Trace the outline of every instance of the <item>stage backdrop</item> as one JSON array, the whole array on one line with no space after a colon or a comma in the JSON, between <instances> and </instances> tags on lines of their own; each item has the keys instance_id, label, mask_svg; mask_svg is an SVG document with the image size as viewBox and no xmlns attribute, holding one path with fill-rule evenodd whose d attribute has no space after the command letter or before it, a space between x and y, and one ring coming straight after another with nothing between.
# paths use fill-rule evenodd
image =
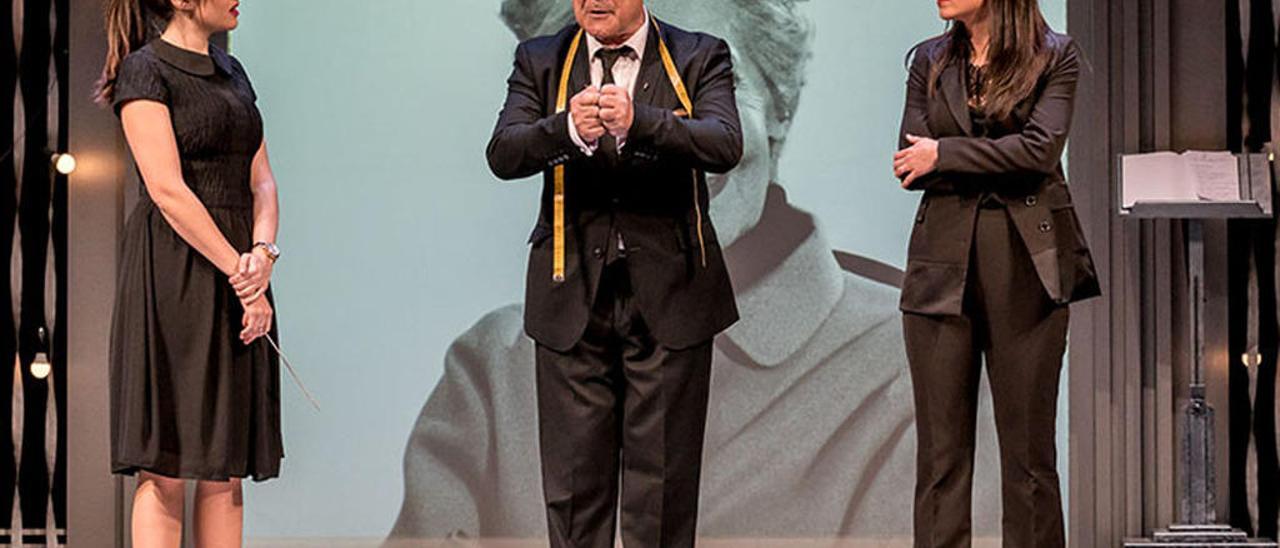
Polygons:
<instances>
[{"instance_id":1,"label":"stage backdrop","mask_svg":"<svg viewBox=\"0 0 1280 548\"><path fill-rule=\"evenodd\" d=\"M256 86L282 199L282 259L275 278L284 346L324 407L314 412L289 382L283 384L286 452L282 479L247 488L247 525L250 538L535 537L543 533L532 387L532 347L519 328L528 233L535 221L539 179L500 184L488 171L483 153L504 95L518 34L545 32L564 23L570 0L520 1L502 17L503 0L390 0L356 4L331 0L247 1L230 47L248 69ZM944 29L932 1L652 0L651 11L670 23L728 38L734 50L748 151L743 166L726 178L716 178L712 214L732 265L744 319L717 344L703 488L702 531L716 537L909 536L914 440L910 390L896 305L896 283L919 196L900 190L890 171L906 80L905 55L913 44ZM998 535L998 490L990 408L984 407L976 507L979 535ZM1065 27L1064 0L1048 0L1044 8L1056 30ZM1060 461L1065 459L1065 407L1059 414Z\"/></svg>"}]
</instances>

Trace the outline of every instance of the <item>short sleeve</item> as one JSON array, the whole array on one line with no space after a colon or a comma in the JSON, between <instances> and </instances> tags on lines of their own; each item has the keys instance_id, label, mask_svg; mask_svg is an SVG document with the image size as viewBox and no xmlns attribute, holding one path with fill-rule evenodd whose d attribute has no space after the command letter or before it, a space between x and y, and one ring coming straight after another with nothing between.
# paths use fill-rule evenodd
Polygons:
<instances>
[{"instance_id":1,"label":"short sleeve","mask_svg":"<svg viewBox=\"0 0 1280 548\"><path fill-rule=\"evenodd\" d=\"M155 62L140 52L125 57L118 71L113 93L113 107L117 115L126 103L137 100L150 100L168 104L170 97L168 85L160 74Z\"/></svg>"}]
</instances>

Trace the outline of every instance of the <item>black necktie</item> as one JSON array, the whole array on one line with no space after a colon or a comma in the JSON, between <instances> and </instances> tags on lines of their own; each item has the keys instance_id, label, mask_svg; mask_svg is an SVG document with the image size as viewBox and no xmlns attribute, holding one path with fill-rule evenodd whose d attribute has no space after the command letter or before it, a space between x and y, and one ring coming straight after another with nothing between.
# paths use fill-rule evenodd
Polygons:
<instances>
[{"instance_id":1,"label":"black necktie","mask_svg":"<svg viewBox=\"0 0 1280 548\"><path fill-rule=\"evenodd\" d=\"M628 46L624 46L614 49L599 49L595 55L600 58L603 66L602 86L616 84L613 72L614 67L619 59L630 55L633 50ZM617 139L609 132L600 138L598 150L608 165L613 166L618 164L618 146Z\"/></svg>"}]
</instances>

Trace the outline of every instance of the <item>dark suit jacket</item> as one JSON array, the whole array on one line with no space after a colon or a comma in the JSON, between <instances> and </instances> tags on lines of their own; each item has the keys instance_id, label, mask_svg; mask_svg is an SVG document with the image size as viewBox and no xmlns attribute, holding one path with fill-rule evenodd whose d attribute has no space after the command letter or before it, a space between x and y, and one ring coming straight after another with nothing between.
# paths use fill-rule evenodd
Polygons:
<instances>
[{"instance_id":1,"label":"dark suit jacket","mask_svg":"<svg viewBox=\"0 0 1280 548\"><path fill-rule=\"evenodd\" d=\"M908 148L907 133L939 140L937 171L912 183L913 189L924 190L911 236L900 308L906 312L935 315L960 315L978 205L983 192L992 193L1004 201L1022 242L1026 245L1044 289L1052 300L1062 305L1101 294L1093 263L1071 200L1061 160L1070 128L1079 70L1078 48L1068 36L1051 32L1045 37L1052 56L1032 95L1017 105L1004 136L974 137L968 106L963 65L951 63L942 70L935 94L929 97L928 78L934 63L946 62L944 55L949 35L938 36L917 46L910 70L906 106L900 134L900 148Z\"/></svg>"},{"instance_id":2,"label":"dark suit jacket","mask_svg":"<svg viewBox=\"0 0 1280 548\"><path fill-rule=\"evenodd\" d=\"M554 35L532 39L519 45L505 103L488 149L488 161L493 172L502 179L515 179L545 172L539 219L532 234L525 300L525 330L537 342L557 350L569 350L582 336L599 281L612 227L620 231L626 242L634 303L657 341L676 350L705 342L737 320L733 291L710 220L708 191L704 176L693 177L693 169L719 173L733 169L742 156L742 136L736 103L730 51L725 41L703 34L686 32L660 22L665 41L693 100L694 119L675 115L680 104L660 59L657 28L653 24L635 88L635 117L618 166L608 168L598 156L586 157L569 138L567 113L554 113L562 66L578 25L571 25ZM552 168L566 164L566 281L552 281ZM591 83L586 39L582 40L569 81L569 97ZM707 265L702 265L694 204L694 184L701 207Z\"/></svg>"}]
</instances>

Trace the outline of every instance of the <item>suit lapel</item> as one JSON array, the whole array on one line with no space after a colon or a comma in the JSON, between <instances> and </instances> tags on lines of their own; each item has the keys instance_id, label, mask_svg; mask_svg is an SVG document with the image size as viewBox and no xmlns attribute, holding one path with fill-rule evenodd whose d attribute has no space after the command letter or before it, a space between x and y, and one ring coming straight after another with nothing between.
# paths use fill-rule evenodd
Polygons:
<instances>
[{"instance_id":1,"label":"suit lapel","mask_svg":"<svg viewBox=\"0 0 1280 548\"><path fill-rule=\"evenodd\" d=\"M972 120L969 114L967 92L964 80L964 75L957 62L950 61L940 75L941 87L947 107L956 123L962 130L966 136L972 136Z\"/></svg>"},{"instance_id":2,"label":"suit lapel","mask_svg":"<svg viewBox=\"0 0 1280 548\"><path fill-rule=\"evenodd\" d=\"M591 84L589 49L585 35L580 42L578 51L575 57L573 66L571 70L567 93L569 100Z\"/></svg>"},{"instance_id":3,"label":"suit lapel","mask_svg":"<svg viewBox=\"0 0 1280 548\"><path fill-rule=\"evenodd\" d=\"M634 102L638 104L652 105L657 89L662 86L669 85L659 52L660 37L657 29L658 25L650 24L650 33L641 62L641 66L636 84Z\"/></svg>"}]
</instances>

